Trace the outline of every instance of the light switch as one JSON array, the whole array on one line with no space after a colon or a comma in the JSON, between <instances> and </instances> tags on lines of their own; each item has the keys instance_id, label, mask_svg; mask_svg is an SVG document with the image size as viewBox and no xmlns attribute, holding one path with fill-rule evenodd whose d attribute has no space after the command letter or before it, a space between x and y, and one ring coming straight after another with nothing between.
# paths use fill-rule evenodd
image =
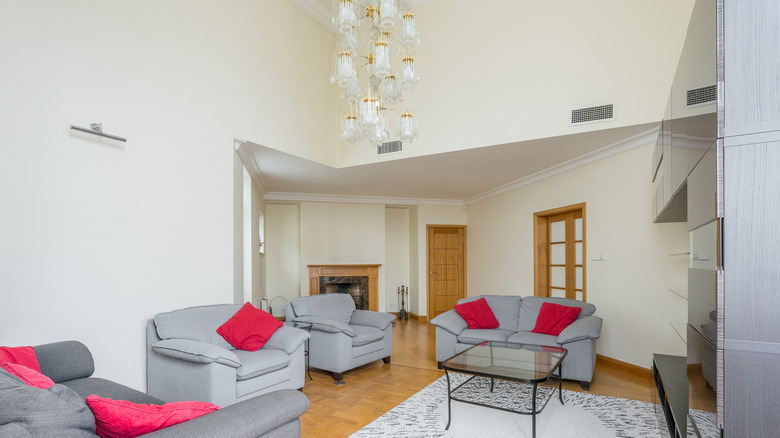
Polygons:
<instances>
[{"instance_id":1,"label":"light switch","mask_svg":"<svg viewBox=\"0 0 780 438\"><path fill-rule=\"evenodd\" d=\"M592 261L605 261L606 259L604 254L593 254L592 257Z\"/></svg>"}]
</instances>

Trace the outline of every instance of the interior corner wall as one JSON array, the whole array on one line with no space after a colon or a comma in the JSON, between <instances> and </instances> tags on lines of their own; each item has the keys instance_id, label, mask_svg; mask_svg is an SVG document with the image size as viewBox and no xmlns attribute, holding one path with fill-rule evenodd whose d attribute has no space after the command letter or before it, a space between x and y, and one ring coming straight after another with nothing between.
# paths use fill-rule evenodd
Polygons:
<instances>
[{"instance_id":1,"label":"interior corner wall","mask_svg":"<svg viewBox=\"0 0 780 438\"><path fill-rule=\"evenodd\" d=\"M417 206L416 222L415 226L416 230L417 273L416 280L416 287L410 289L410 312L419 316L427 316L427 261L427 225L467 225L467 211L462 205L444 204L425 204ZM471 258L469 249L467 246L467 261Z\"/></svg>"},{"instance_id":2,"label":"interior corner wall","mask_svg":"<svg viewBox=\"0 0 780 438\"><path fill-rule=\"evenodd\" d=\"M668 289L687 289L687 258L669 255L688 251L687 223L653 224L651 218L652 188L650 170L651 157L654 145L646 145L469 205L468 218L468 274L469 294L514 294L526 296L534 294L533 213L579 203L586 202L586 251L587 301L597 306L596 315L604 319L601 338L597 342L597 353L650 369L652 353L685 355L685 345L672 328L669 321L687 321L687 303ZM605 254L606 261L591 261L592 254Z\"/></svg>"},{"instance_id":3,"label":"interior corner wall","mask_svg":"<svg viewBox=\"0 0 780 438\"><path fill-rule=\"evenodd\" d=\"M385 288L386 292L385 309L389 312L396 312L400 310L401 298L398 292L400 286L409 287L410 249L409 231L410 227L409 219L410 215L409 209L404 207L388 207L384 210L386 215L385 224L385 246L386 250L385 263ZM407 301L404 309L409 310Z\"/></svg>"},{"instance_id":4,"label":"interior corner wall","mask_svg":"<svg viewBox=\"0 0 780 438\"><path fill-rule=\"evenodd\" d=\"M207 2L134 0L122 2L37 0L3 2L0 17L0 85L0 273L0 345L34 345L67 339L83 341L93 353L97 375L139 389L146 388L146 321L157 313L192 306L234 301L234 138L248 139L325 162L330 139L338 139L335 110L336 92L327 83L335 37L291 1L233 1ZM105 132L127 138L121 142L69 129L69 124L86 127L100 121ZM311 129L296 129L301 123Z\"/></svg>"},{"instance_id":5,"label":"interior corner wall","mask_svg":"<svg viewBox=\"0 0 780 438\"><path fill-rule=\"evenodd\" d=\"M264 254L260 252L260 215L265 216L265 204L263 200L264 193L253 181L252 188L252 206L252 235L251 239L252 243L252 276L253 280L252 285L252 295L251 297L252 303L259 307L260 299L266 296L265 265L266 260Z\"/></svg>"},{"instance_id":6,"label":"interior corner wall","mask_svg":"<svg viewBox=\"0 0 780 438\"><path fill-rule=\"evenodd\" d=\"M276 299L271 303L274 316L280 316L284 314L281 304L300 296L301 280L299 273L301 264L300 249L300 220L299 205L294 203L278 203L270 202L265 205L266 221L266 263L265 294L270 300L280 296L284 299Z\"/></svg>"},{"instance_id":7,"label":"interior corner wall","mask_svg":"<svg viewBox=\"0 0 780 438\"><path fill-rule=\"evenodd\" d=\"M300 244L301 250L300 271L301 297L309 294L308 265L315 264L379 264L379 308L383 312L386 303L385 284L385 206L380 204L321 203L317 202L300 202Z\"/></svg>"}]
</instances>

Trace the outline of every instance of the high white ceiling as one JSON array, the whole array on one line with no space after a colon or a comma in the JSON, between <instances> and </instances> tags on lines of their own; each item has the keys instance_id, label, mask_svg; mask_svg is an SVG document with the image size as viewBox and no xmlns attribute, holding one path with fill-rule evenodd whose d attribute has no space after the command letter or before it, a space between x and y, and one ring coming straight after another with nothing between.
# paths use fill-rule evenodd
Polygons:
<instances>
[{"instance_id":1,"label":"high white ceiling","mask_svg":"<svg viewBox=\"0 0 780 438\"><path fill-rule=\"evenodd\" d=\"M313 200L355 202L379 202L391 204L441 203L468 203L535 180L548 175L584 164L654 141L659 124L653 123L551 138L430 155L341 168L334 168L249 142L243 143L238 150L248 169L264 187L266 199L289 200ZM413 143L403 147L414 147Z\"/></svg>"}]
</instances>

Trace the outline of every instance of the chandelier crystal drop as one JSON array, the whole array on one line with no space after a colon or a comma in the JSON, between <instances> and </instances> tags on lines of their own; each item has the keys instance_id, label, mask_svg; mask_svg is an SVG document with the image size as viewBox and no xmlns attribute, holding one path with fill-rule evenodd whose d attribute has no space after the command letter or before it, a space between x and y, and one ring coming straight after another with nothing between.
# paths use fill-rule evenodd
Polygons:
<instances>
[{"instance_id":1,"label":"chandelier crystal drop","mask_svg":"<svg viewBox=\"0 0 780 438\"><path fill-rule=\"evenodd\" d=\"M390 138L388 122L397 123L397 129L392 129L402 141L411 141L417 136L417 117L408 109L400 111L400 116L389 118L388 113L397 111L396 105L405 101L404 92L413 89L419 79L415 69L416 54L412 51L419 42L419 35L417 15L411 8L411 0L334 0L334 10L333 22L339 34L337 46L333 56L333 69L331 81L339 87L347 108L341 118L341 138L353 143L367 140L374 145L379 145Z\"/></svg>"}]
</instances>

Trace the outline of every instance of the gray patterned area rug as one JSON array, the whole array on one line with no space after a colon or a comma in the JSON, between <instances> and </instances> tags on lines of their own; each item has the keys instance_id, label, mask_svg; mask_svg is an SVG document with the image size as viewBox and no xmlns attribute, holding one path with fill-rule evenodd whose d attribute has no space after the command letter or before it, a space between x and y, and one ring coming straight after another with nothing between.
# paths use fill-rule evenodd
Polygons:
<instances>
[{"instance_id":1,"label":"gray patterned area rug","mask_svg":"<svg viewBox=\"0 0 780 438\"><path fill-rule=\"evenodd\" d=\"M456 401L452 401L452 422L448 431L444 430L447 420L447 384L445 376L441 378L355 433L350 438L463 438L486 437L532 437L531 416L518 414ZM565 404L561 405L556 391L536 419L537 437L620 438L657 438L664 437L658 415L663 416L659 406L649 403L564 390L563 397ZM529 399L517 401L506 395L514 391L529 394L521 388L495 386L493 400L486 400L477 388L468 389L463 385L461 397L496 403L510 409L526 409ZM466 380L468 376L450 373L453 388ZM476 386L485 384L486 380L473 382ZM510 383L506 385L522 385Z\"/></svg>"}]
</instances>

